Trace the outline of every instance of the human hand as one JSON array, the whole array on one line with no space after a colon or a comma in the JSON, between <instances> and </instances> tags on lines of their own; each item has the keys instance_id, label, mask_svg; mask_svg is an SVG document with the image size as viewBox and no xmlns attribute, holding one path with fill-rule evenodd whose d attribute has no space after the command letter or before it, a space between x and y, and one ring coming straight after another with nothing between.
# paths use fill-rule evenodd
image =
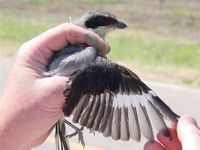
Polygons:
<instances>
[{"instance_id":1,"label":"human hand","mask_svg":"<svg viewBox=\"0 0 200 150\"><path fill-rule=\"evenodd\" d=\"M160 143L156 142L147 142L145 145L144 150L199 150L200 148L200 130L198 126L197 125L196 121L192 118L188 116L184 116L179 119L177 126L177 130L173 129L170 129L171 134L172 136L172 140L171 140L163 135L162 132L159 132L157 136L158 139Z\"/></svg>"},{"instance_id":2,"label":"human hand","mask_svg":"<svg viewBox=\"0 0 200 150\"><path fill-rule=\"evenodd\" d=\"M83 43L96 47L104 55L109 51L109 47L101 38L91 31L79 27L71 24L64 23L38 36L22 45L19 51L16 61L12 70L2 97L0 101L0 149L14 150L30 149L41 144L44 141L51 131L53 126L63 114L62 110L65 102L65 98L62 93L67 85L67 78L58 76L52 77L44 77L43 74L46 70L47 65L52 57L53 53L61 49L68 44Z\"/></svg>"}]
</instances>

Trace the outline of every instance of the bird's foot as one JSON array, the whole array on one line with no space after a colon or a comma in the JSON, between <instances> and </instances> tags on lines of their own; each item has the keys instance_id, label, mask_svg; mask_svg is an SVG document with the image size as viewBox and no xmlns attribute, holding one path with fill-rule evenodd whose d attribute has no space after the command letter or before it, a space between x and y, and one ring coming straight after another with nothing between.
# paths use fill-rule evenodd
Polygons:
<instances>
[{"instance_id":1,"label":"bird's foot","mask_svg":"<svg viewBox=\"0 0 200 150\"><path fill-rule=\"evenodd\" d=\"M83 134L82 131L78 134L78 139L79 143L81 143L84 149L85 145Z\"/></svg>"},{"instance_id":2,"label":"bird's foot","mask_svg":"<svg viewBox=\"0 0 200 150\"><path fill-rule=\"evenodd\" d=\"M79 143L81 143L84 149L85 145L84 139L83 134L82 132L83 128L83 127L79 128L81 129L77 128L75 132L64 137L66 138L70 138L74 136L78 135L78 139Z\"/></svg>"},{"instance_id":3,"label":"bird's foot","mask_svg":"<svg viewBox=\"0 0 200 150\"><path fill-rule=\"evenodd\" d=\"M74 136L78 135L78 139L79 143L81 143L84 149L85 145L83 134L82 132L84 128L84 127L79 128L74 125L66 120L63 121L75 130L75 132L71 134L65 136L65 138L70 138Z\"/></svg>"}]
</instances>

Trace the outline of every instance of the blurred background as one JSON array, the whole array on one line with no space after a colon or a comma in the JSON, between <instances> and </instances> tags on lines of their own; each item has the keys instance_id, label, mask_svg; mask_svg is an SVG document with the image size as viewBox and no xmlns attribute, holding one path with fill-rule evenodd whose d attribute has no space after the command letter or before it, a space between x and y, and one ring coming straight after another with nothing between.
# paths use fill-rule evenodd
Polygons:
<instances>
[{"instance_id":1,"label":"blurred background","mask_svg":"<svg viewBox=\"0 0 200 150\"><path fill-rule=\"evenodd\" d=\"M85 11L96 8L100 8L109 10L117 16L121 20L127 23L128 29L113 32L108 35L107 40L111 47L109 58L130 68L135 72L175 110L181 115L188 114L194 116L198 121L200 116L200 35L200 0L179 0L177 1L171 0L92 0L0 0L0 96L4 86L20 45L37 35L63 22L69 22L70 17L73 19L82 15ZM143 149L144 139L140 144L133 141L129 142L114 142L110 139L106 139L98 134L95 137L87 131L85 139L87 147L84 150L102 150L113 149L117 150L126 147L126 150ZM48 138L45 144L35 150L47 150L54 149L53 135ZM77 142L77 138L71 140L72 150L82 149Z\"/></svg>"}]
</instances>

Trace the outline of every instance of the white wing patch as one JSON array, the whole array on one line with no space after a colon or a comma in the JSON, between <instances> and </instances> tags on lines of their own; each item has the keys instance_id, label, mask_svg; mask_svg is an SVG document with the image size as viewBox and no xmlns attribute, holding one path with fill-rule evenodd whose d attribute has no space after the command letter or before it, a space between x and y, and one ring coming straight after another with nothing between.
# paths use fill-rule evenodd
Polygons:
<instances>
[{"instance_id":1,"label":"white wing patch","mask_svg":"<svg viewBox=\"0 0 200 150\"><path fill-rule=\"evenodd\" d=\"M131 95L124 94L120 94L120 93L115 96L114 95L113 103L113 107L117 107L121 108L123 107L127 107L131 106L131 105L136 107L140 104L145 105L147 104L147 100L153 101L151 100L152 98L151 92L147 93L144 93L144 91L141 95L135 94L129 94Z\"/></svg>"}]
</instances>

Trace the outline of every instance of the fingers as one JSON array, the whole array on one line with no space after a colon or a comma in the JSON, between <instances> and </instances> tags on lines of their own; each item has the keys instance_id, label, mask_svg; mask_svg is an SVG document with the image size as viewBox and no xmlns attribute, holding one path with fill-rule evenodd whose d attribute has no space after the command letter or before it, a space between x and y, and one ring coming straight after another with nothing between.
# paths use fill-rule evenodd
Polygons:
<instances>
[{"instance_id":1,"label":"fingers","mask_svg":"<svg viewBox=\"0 0 200 150\"><path fill-rule=\"evenodd\" d=\"M169 128L170 134L171 134L171 138L165 136L165 134L162 130L158 133L157 138L158 139L160 143L156 142L147 142L145 145L145 150L181 150L181 145L179 141L175 130ZM162 144L162 145L160 144L161 142Z\"/></svg>"},{"instance_id":2,"label":"fingers","mask_svg":"<svg viewBox=\"0 0 200 150\"><path fill-rule=\"evenodd\" d=\"M171 134L171 138L165 136L162 131L159 132L157 136L158 139L161 144L162 142L162 145L156 142L147 142L144 149L147 150L162 150L166 148L168 150L174 150L174 149L178 150L182 150L182 148L185 150L198 150L200 146L200 130L198 126L197 125L196 121L192 118L188 116L184 116L179 119L177 127L177 133L175 129L170 129L169 127L169 130Z\"/></svg>"},{"instance_id":3,"label":"fingers","mask_svg":"<svg viewBox=\"0 0 200 150\"><path fill-rule=\"evenodd\" d=\"M166 148L165 148L159 143L155 141L153 142L149 141L145 144L144 149L145 150L166 150Z\"/></svg>"},{"instance_id":4,"label":"fingers","mask_svg":"<svg viewBox=\"0 0 200 150\"><path fill-rule=\"evenodd\" d=\"M20 50L19 55L21 55L28 58L37 57L41 63L48 64L49 59L53 56L53 52L58 51L68 44L83 43L85 43L91 46L97 47L96 48L104 55L109 51L109 47L108 44L106 44L104 40L99 37L98 35L93 32L72 24L65 23L58 26L47 31L31 40L23 45ZM24 55L28 55L28 57L26 56Z\"/></svg>"},{"instance_id":5,"label":"fingers","mask_svg":"<svg viewBox=\"0 0 200 150\"><path fill-rule=\"evenodd\" d=\"M97 51L98 49L99 51L102 55L106 55L110 50L110 48L107 42L106 43L103 39L99 38L99 37L98 35L93 33L92 31L88 31L85 35L85 43L87 43L89 45L96 47Z\"/></svg>"},{"instance_id":6,"label":"fingers","mask_svg":"<svg viewBox=\"0 0 200 150\"><path fill-rule=\"evenodd\" d=\"M60 25L52 29L51 29L39 36L40 44L45 45L47 46L45 47L53 51L57 51L59 50L68 44L85 43L87 44L95 47L103 53L107 53L106 52L108 48L108 44L107 46L103 39L101 39L98 35L91 31L72 24L66 23L64 23Z\"/></svg>"},{"instance_id":7,"label":"fingers","mask_svg":"<svg viewBox=\"0 0 200 150\"><path fill-rule=\"evenodd\" d=\"M183 116L185 117L181 117L178 123L177 128L177 133L180 140L184 149L185 150L195 150L199 149L200 145L200 130L197 125L196 121L192 118L188 116Z\"/></svg>"},{"instance_id":8,"label":"fingers","mask_svg":"<svg viewBox=\"0 0 200 150\"><path fill-rule=\"evenodd\" d=\"M171 136L171 138L167 137L163 134L162 129L157 135L157 137L160 142L165 146L167 150L181 150L181 145L179 140L178 139L176 131L170 128L169 129Z\"/></svg>"}]
</instances>

